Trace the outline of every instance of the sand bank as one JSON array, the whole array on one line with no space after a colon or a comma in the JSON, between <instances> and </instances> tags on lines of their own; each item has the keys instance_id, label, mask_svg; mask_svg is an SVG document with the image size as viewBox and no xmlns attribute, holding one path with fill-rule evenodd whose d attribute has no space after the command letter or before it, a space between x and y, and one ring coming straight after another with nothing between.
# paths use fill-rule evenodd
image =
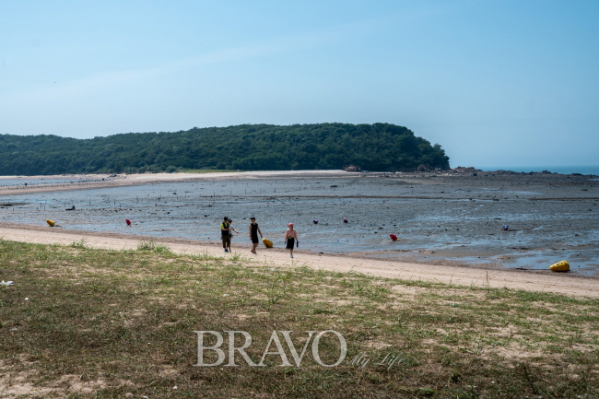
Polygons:
<instances>
[{"instance_id":1,"label":"sand bank","mask_svg":"<svg viewBox=\"0 0 599 399\"><path fill-rule=\"evenodd\" d=\"M338 255L308 253L300 250L296 251L295 258L291 259L286 251L279 249L268 249L260 248L257 256L250 254L248 246L236 246L233 255L238 254L251 263L269 265L275 268L286 268L296 266L307 266L312 268L343 272L356 272L378 277L420 281L427 281L468 286L517 289L541 292L550 292L578 297L597 297L599 293L599 279L556 273L506 270L491 270L443 265L433 265L361 258ZM58 244L67 245L83 240L87 247L110 249L136 249L143 237L116 233L95 233L54 228L4 223L0 223L0 238L8 240L41 244ZM215 256L229 256L218 245L190 240L171 238L154 238L154 243L168 245L173 252L183 254L209 254Z\"/></svg>"},{"instance_id":2,"label":"sand bank","mask_svg":"<svg viewBox=\"0 0 599 399\"><path fill-rule=\"evenodd\" d=\"M238 179L251 179L269 177L329 177L359 175L359 173L350 173L340 170L310 170L306 171L268 171L234 172L194 173L166 173L126 174L110 175L106 174L74 175L34 176L0 176L0 183L11 181L10 185L0 187L0 195L12 195L62 191L133 186L145 184L164 182L180 182L204 180L237 178ZM27 183L32 181L35 183Z\"/></svg>"}]
</instances>

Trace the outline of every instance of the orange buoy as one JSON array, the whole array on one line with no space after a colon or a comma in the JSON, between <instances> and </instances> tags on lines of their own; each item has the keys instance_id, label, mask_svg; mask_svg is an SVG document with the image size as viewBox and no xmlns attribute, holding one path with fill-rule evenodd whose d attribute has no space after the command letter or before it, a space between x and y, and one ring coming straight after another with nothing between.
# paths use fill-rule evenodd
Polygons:
<instances>
[{"instance_id":1,"label":"orange buoy","mask_svg":"<svg viewBox=\"0 0 599 399\"><path fill-rule=\"evenodd\" d=\"M51 220L47 219L49 220L46 220L47 224L51 227L54 227L55 226L55 222Z\"/></svg>"}]
</instances>

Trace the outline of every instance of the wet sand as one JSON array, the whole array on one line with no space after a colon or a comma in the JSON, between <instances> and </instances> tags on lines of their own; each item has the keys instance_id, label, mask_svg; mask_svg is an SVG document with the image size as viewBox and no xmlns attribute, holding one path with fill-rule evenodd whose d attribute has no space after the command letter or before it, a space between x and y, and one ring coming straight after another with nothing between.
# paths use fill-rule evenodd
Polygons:
<instances>
[{"instance_id":1,"label":"wet sand","mask_svg":"<svg viewBox=\"0 0 599 399\"><path fill-rule=\"evenodd\" d=\"M301 249L317 254L338 254L361 259L367 258L414 263L489 269L507 268L539 270L541 274L550 274L547 266L563 259L570 261L573 271L570 275L597 276L599 269L599 183L596 177L547 174L520 174L492 172L462 173L350 173L339 171L302 171L298 172L249 172L245 173L132 175L108 178L82 190L64 185L48 192L49 187L20 189L1 196L0 221L43 227L46 219L56 220L64 229L82 230L96 234L115 233L151 236L163 239L186 239L206 245L219 242L218 225L225 214L235 219L234 226L242 235L234 239L234 245L247 245L246 231L250 216L255 215L263 232L280 248L286 223L293 220L300 234ZM388 233L398 234L400 241L391 242ZM135 224L129 228L123 223L127 217ZM511 226L508 231L500 231L502 223ZM75 205L76 211L64 210Z\"/></svg>"}]
</instances>

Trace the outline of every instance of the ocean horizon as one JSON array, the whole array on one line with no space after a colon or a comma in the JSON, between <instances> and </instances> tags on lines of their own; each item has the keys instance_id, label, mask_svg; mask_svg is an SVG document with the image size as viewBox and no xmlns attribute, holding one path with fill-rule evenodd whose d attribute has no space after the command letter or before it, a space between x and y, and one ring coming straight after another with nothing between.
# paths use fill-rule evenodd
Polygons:
<instances>
[{"instance_id":1,"label":"ocean horizon","mask_svg":"<svg viewBox=\"0 0 599 399\"><path fill-rule=\"evenodd\" d=\"M478 167L478 169L485 171L491 171L502 170L518 172L541 172L546 170L553 173L566 174L579 173L585 175L599 175L599 165L589 165L579 166L573 165L575 166L494 166Z\"/></svg>"}]
</instances>

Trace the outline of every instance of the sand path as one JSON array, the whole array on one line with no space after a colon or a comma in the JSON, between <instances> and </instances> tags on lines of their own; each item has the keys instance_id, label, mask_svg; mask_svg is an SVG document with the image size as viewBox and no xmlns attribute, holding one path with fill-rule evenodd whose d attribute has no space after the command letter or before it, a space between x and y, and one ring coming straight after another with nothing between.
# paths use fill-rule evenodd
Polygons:
<instances>
[{"instance_id":1,"label":"sand path","mask_svg":"<svg viewBox=\"0 0 599 399\"><path fill-rule=\"evenodd\" d=\"M531 272L499 269L490 270L442 265L430 265L350 257L340 255L318 254L297 250L294 259L290 259L288 252L282 249L269 249L259 248L258 255L252 255L249 251L249 246L235 245L244 241L245 237L237 237L234 241L234 254L238 254L252 263L264 264L279 268L295 266L306 266L316 269L345 272L353 271L378 277L438 282L466 286L501 288L505 287L530 291L558 293L578 297L590 297L597 298L599 294L599 279L542 271ZM41 244L57 244L68 245L83 240L87 247L111 249L136 249L143 237L135 235L112 233L95 233L46 227L5 223L0 223L0 239ZM215 256L229 256L218 245L176 238L153 238L154 243L168 245L173 252L183 254L209 254Z\"/></svg>"}]
</instances>

